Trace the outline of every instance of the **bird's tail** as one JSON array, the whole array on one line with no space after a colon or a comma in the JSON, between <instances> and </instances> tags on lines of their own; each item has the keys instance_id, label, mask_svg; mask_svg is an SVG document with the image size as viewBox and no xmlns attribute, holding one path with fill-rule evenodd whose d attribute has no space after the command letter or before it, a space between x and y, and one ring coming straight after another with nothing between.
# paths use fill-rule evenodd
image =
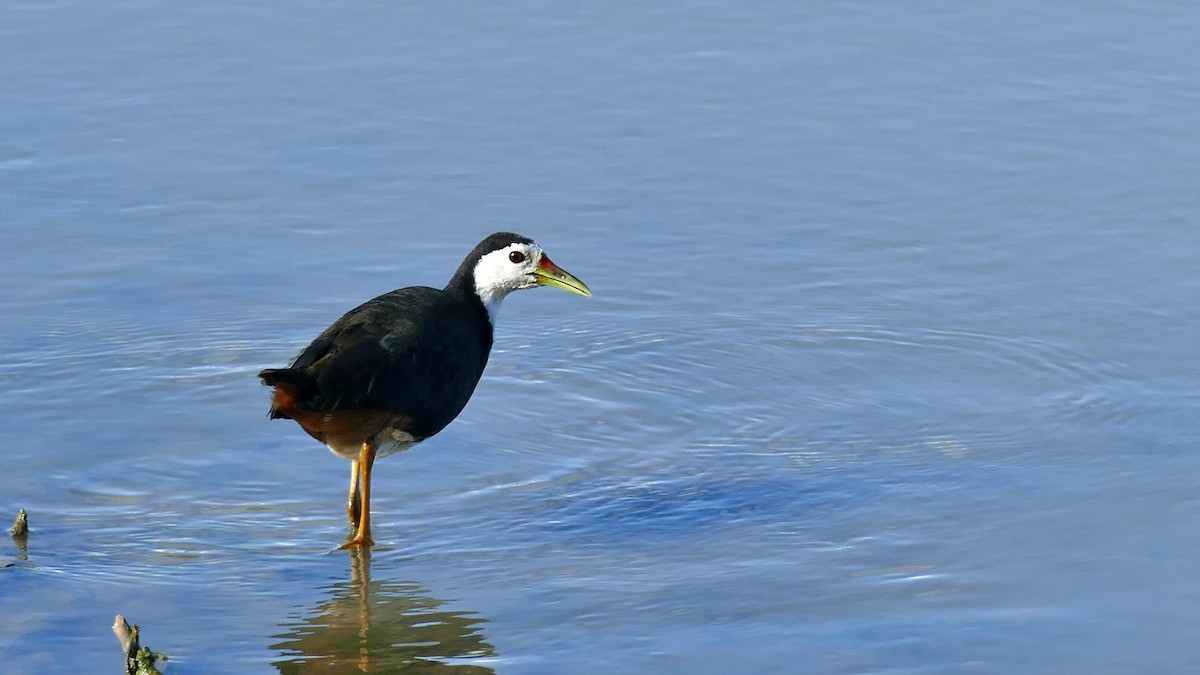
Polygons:
<instances>
[{"instance_id":1,"label":"bird's tail","mask_svg":"<svg viewBox=\"0 0 1200 675\"><path fill-rule=\"evenodd\" d=\"M305 400L316 387L316 383L310 374L303 370L290 368L264 369L258 374L264 385L275 387L269 417L273 419L286 418L290 419L299 402Z\"/></svg>"}]
</instances>

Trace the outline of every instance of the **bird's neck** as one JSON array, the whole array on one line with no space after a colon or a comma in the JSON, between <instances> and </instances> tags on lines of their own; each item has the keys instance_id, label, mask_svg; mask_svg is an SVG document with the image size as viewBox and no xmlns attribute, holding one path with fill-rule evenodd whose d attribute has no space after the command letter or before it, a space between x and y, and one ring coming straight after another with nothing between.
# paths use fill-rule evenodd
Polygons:
<instances>
[{"instance_id":1,"label":"bird's neck","mask_svg":"<svg viewBox=\"0 0 1200 675\"><path fill-rule=\"evenodd\" d=\"M501 286L477 283L472 268L464 264L451 279L444 290L459 295L469 298L480 306L493 328L496 324L496 319L501 302L513 289Z\"/></svg>"},{"instance_id":2,"label":"bird's neck","mask_svg":"<svg viewBox=\"0 0 1200 675\"><path fill-rule=\"evenodd\" d=\"M496 327L496 316L500 309L500 304L512 291L512 287L507 285L501 280L478 279L475 274L475 264L469 257L451 277L445 288L446 292L462 294L474 298L484 309L487 313L487 318L491 323L493 328Z\"/></svg>"},{"instance_id":3,"label":"bird's neck","mask_svg":"<svg viewBox=\"0 0 1200 675\"><path fill-rule=\"evenodd\" d=\"M500 306L505 297L510 293L512 289L492 286L488 286L476 284L473 292L487 312L490 321L494 328Z\"/></svg>"}]
</instances>

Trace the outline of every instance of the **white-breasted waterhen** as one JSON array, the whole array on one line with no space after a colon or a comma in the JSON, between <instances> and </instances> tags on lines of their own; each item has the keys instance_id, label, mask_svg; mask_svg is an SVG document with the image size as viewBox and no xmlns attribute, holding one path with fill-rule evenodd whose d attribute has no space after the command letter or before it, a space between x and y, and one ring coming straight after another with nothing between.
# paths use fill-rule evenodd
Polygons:
<instances>
[{"instance_id":1,"label":"white-breasted waterhen","mask_svg":"<svg viewBox=\"0 0 1200 675\"><path fill-rule=\"evenodd\" d=\"M262 383L274 388L270 417L294 419L309 435L352 463L347 511L353 533L341 547L371 546L370 525L371 471L375 458L403 451L442 430L463 410L483 373L493 342L493 323L502 300L512 291L546 285L588 297L592 294L584 283L555 265L534 240L515 234L500 232L487 237L472 250L442 290L418 286L395 290L372 299L348 312L317 337L287 368L261 370Z\"/></svg>"}]
</instances>

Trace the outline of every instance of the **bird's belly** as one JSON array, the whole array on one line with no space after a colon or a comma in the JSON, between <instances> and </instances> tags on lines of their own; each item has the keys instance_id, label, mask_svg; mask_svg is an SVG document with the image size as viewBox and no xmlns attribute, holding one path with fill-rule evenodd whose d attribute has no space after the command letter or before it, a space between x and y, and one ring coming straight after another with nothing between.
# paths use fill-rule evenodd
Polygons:
<instances>
[{"instance_id":1,"label":"bird's belly","mask_svg":"<svg viewBox=\"0 0 1200 675\"><path fill-rule=\"evenodd\" d=\"M372 441L376 448L376 459L405 451L420 441L410 434L401 430L388 427L374 436ZM326 445L337 456L352 461L357 461L360 457L361 446L344 446Z\"/></svg>"}]
</instances>

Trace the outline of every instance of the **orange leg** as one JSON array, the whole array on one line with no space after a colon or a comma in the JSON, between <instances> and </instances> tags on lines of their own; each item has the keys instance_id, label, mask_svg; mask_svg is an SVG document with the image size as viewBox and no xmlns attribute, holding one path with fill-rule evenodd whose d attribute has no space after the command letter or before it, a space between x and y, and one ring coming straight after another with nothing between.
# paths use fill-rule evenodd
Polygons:
<instances>
[{"instance_id":1,"label":"orange leg","mask_svg":"<svg viewBox=\"0 0 1200 675\"><path fill-rule=\"evenodd\" d=\"M376 449L370 442L364 442L360 451L360 458L356 463L361 472L361 476L359 480L360 508L360 516L353 536L338 549L344 549L355 547L372 546L373 542L370 536L370 497L371 471L375 457Z\"/></svg>"},{"instance_id":2,"label":"orange leg","mask_svg":"<svg viewBox=\"0 0 1200 675\"><path fill-rule=\"evenodd\" d=\"M351 529L356 530L358 526L361 513L361 503L359 491L360 480L359 461L355 460L351 462L351 469L350 484L347 507L347 513Z\"/></svg>"}]
</instances>

